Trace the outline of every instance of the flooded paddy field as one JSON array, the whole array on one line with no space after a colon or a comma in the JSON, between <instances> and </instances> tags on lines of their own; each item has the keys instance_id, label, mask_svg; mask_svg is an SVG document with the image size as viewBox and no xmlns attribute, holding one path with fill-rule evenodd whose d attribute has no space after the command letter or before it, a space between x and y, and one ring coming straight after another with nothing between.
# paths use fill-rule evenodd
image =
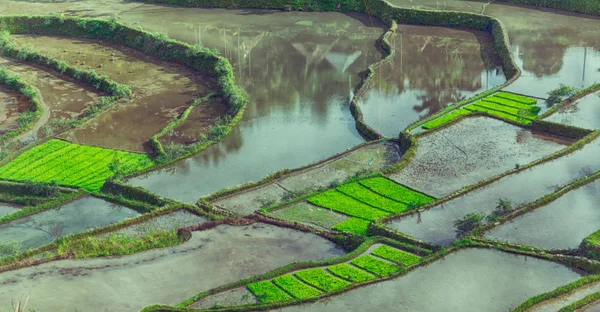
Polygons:
<instances>
[{"instance_id":1,"label":"flooded paddy field","mask_svg":"<svg viewBox=\"0 0 600 312\"><path fill-rule=\"evenodd\" d=\"M16 212L21 208L20 206L9 203L0 202L0 217Z\"/></svg>"},{"instance_id":2,"label":"flooded paddy field","mask_svg":"<svg viewBox=\"0 0 600 312\"><path fill-rule=\"evenodd\" d=\"M158 132L171 121L176 118L196 99L207 95L215 89L215 82L190 69L168 62L164 62L132 49L92 40L41 36L14 36L19 45L31 45L40 51L80 69L93 69L100 75L107 75L116 82L129 85L133 92L133 99L123 104L115 105L89 122L60 137L76 143L133 151L149 151L145 144L152 135Z\"/></svg>"},{"instance_id":3,"label":"flooded paddy field","mask_svg":"<svg viewBox=\"0 0 600 312\"><path fill-rule=\"evenodd\" d=\"M16 219L8 223L0 225L0 244L6 244L15 241L18 243L23 251L39 247L48 244L61 237L82 232L91 229L122 221L126 219L139 215L139 213L126 207L115 205L102 200L91 197L82 198L54 209L47 210L36 214L21 218Z\"/></svg>"},{"instance_id":4,"label":"flooded paddy field","mask_svg":"<svg viewBox=\"0 0 600 312\"><path fill-rule=\"evenodd\" d=\"M474 117L463 119L448 127L418 138L418 143L416 155L407 166L398 172L390 175L390 179L436 197L442 197L450 194L468 185L473 184L514 168L517 164L521 166L565 148L571 141L557 137L539 134L534 134L530 131L492 118L484 117Z\"/></svg>"},{"instance_id":5,"label":"flooded paddy field","mask_svg":"<svg viewBox=\"0 0 600 312\"><path fill-rule=\"evenodd\" d=\"M27 110L29 106L29 101L25 97L20 94L13 91L7 87L1 84L0 89L0 134L2 134L14 130L18 128L18 120L19 113Z\"/></svg>"},{"instance_id":6,"label":"flooded paddy field","mask_svg":"<svg viewBox=\"0 0 600 312\"><path fill-rule=\"evenodd\" d=\"M31 132L32 139L44 136L44 125L49 130L48 134L58 134L62 129L53 125L53 121L60 118L69 119L80 117L86 108L99 102L99 97L104 94L100 93L92 87L78 82L71 78L49 69L19 61L11 58L0 57L0 66L5 67L8 71L19 75L26 81L39 90L44 110L40 119Z\"/></svg>"},{"instance_id":7,"label":"flooded paddy field","mask_svg":"<svg viewBox=\"0 0 600 312\"><path fill-rule=\"evenodd\" d=\"M201 43L206 47L217 49L232 62L237 82L249 92L249 101L243 119L226 138L193 157L147 175L130 179L129 183L149 189L162 195L188 202L194 202L199 198L221 189L261 179L271 173L286 168L295 168L315 162L345 150L364 141L355 128L355 122L349 111L348 97L360 80L359 74L381 57L375 46L375 42L385 30L384 26L374 19L372 27L366 15L325 12L317 14L302 12L257 11L166 7L143 5L120 15L120 21L136 23L148 30L166 33L171 37L192 44Z\"/></svg>"},{"instance_id":8,"label":"flooded paddy field","mask_svg":"<svg viewBox=\"0 0 600 312\"><path fill-rule=\"evenodd\" d=\"M320 188L327 188L333 183L339 183L365 170L374 172L383 170L400 160L397 144L389 143L374 143L357 149L344 156L326 162L318 166L288 175L264 186L223 197L212 202L218 206L237 213L248 214L265 207L290 200L301 195L315 191Z\"/></svg>"},{"instance_id":9,"label":"flooded paddy field","mask_svg":"<svg viewBox=\"0 0 600 312\"><path fill-rule=\"evenodd\" d=\"M560 109L555 113L546 118L545 120L571 125L586 129L600 129L600 93L595 92L585 96L580 99L568 104Z\"/></svg>"},{"instance_id":10,"label":"flooded paddy field","mask_svg":"<svg viewBox=\"0 0 600 312\"><path fill-rule=\"evenodd\" d=\"M394 279L356 289L335 297L322 299L314 303L274 310L275 311L392 311L494 311L503 312L515 307L525 300L534 295L548 291L579 278L579 274L562 265L534 258L509 254L494 250L480 249L467 249L450 254L443 259Z\"/></svg>"},{"instance_id":11,"label":"flooded paddy field","mask_svg":"<svg viewBox=\"0 0 600 312\"><path fill-rule=\"evenodd\" d=\"M485 234L486 238L525 244L543 248L565 249L569 248L576 249L582 240L600 228L600 211L597 205L600 200L600 179L569 192L548 205L538 208L532 212L524 215L497 227Z\"/></svg>"},{"instance_id":12,"label":"flooded paddy field","mask_svg":"<svg viewBox=\"0 0 600 312\"><path fill-rule=\"evenodd\" d=\"M418 120L431 116L449 105L504 83L506 79L503 73L500 60L494 52L491 35L483 32L437 27L406 25L399 25L397 30L389 39L396 52L392 60L376 70L372 85L359 99L359 105L366 123L385 136L395 137L410 124Z\"/></svg>"},{"instance_id":13,"label":"flooded paddy field","mask_svg":"<svg viewBox=\"0 0 600 312\"><path fill-rule=\"evenodd\" d=\"M11 299L17 299L23 296L30 296L29 304L41 312L74 309L98 311L138 311L146 306L157 303L176 304L203 291L246 277L257 275L292 262L333 258L343 255L343 251L327 240L315 235L263 224L238 227L221 225L214 229L200 232L192 232L192 239L180 246L150 251L134 255L117 258L82 260L62 260L0 274L0 283L8 281L0 290L0 307L6 308ZM71 294L67 299L62 295L67 291Z\"/></svg>"},{"instance_id":14,"label":"flooded paddy field","mask_svg":"<svg viewBox=\"0 0 600 312\"><path fill-rule=\"evenodd\" d=\"M505 177L480 189L471 192L425 211L417 215L413 215L390 222L388 226L417 238L439 245L449 245L455 240L455 230L453 222L469 213L481 213L488 216L495 208L499 198L504 198L510 201L514 207L531 202L573 181L588 175L600 169L600 163L597 156L600 151L600 139L596 139L582 148L562 157Z\"/></svg>"}]
</instances>

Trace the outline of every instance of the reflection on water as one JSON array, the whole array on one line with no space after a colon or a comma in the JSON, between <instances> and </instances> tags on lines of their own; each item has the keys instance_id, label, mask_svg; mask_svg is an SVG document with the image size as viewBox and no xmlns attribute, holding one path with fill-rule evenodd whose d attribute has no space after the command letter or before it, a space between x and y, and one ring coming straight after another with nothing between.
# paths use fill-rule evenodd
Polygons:
<instances>
[{"instance_id":1,"label":"reflection on water","mask_svg":"<svg viewBox=\"0 0 600 312\"><path fill-rule=\"evenodd\" d=\"M248 91L250 100L243 119L224 140L193 157L162 170L129 180L133 184L145 187L162 195L192 203L202 196L224 188L260 179L272 172L285 168L294 168L314 162L342 151L363 141L356 129L346 101L360 79L358 74L379 58L374 42L384 31L382 24L371 26L366 16L331 13L314 14L295 12L279 12L245 11L169 8L144 6L123 15L124 21L137 22L146 29L164 32L174 38L194 44L199 42L208 47L217 49L231 61L238 83Z\"/></svg>"},{"instance_id":2,"label":"reflection on water","mask_svg":"<svg viewBox=\"0 0 600 312\"><path fill-rule=\"evenodd\" d=\"M373 84L359 103L366 122L381 133L390 137L394 137L412 122L428 117L449 105L501 84L506 80L501 68L501 62L494 52L490 34L485 33L437 27L400 25L397 31L390 39L391 43L396 49L396 53L392 61L377 69Z\"/></svg>"}]
</instances>

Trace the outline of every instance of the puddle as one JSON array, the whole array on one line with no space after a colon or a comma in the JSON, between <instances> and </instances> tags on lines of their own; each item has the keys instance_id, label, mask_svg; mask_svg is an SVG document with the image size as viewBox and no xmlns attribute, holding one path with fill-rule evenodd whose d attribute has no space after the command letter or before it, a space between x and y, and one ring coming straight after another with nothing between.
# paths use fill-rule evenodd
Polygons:
<instances>
[{"instance_id":1,"label":"puddle","mask_svg":"<svg viewBox=\"0 0 600 312\"><path fill-rule=\"evenodd\" d=\"M129 85L134 93L132 100L123 104L116 105L78 128L60 137L76 143L141 152L149 150L145 143L154 134L158 132L172 120L179 116L195 99L206 95L214 89L214 80L202 76L196 72L175 64L158 60L132 49L92 40L41 36L15 36L16 42L22 45L31 44L42 52L47 53L59 60L66 61L73 66L82 69L93 69L100 75L107 75L115 81Z\"/></svg>"},{"instance_id":2,"label":"puddle","mask_svg":"<svg viewBox=\"0 0 600 312\"><path fill-rule=\"evenodd\" d=\"M600 229L600 211L597 207L597 203L600 202L600 179L569 192L548 205L538 208L532 212L497 227L485 234L485 238L496 239L530 245L543 248L565 249L569 248L577 249L583 239Z\"/></svg>"},{"instance_id":3,"label":"puddle","mask_svg":"<svg viewBox=\"0 0 600 312\"><path fill-rule=\"evenodd\" d=\"M560 109L560 110L546 118L546 120L571 125L586 129L600 129L600 93L596 92L588 95Z\"/></svg>"},{"instance_id":4,"label":"puddle","mask_svg":"<svg viewBox=\"0 0 600 312\"><path fill-rule=\"evenodd\" d=\"M573 281L579 278L579 274L562 265L529 257L514 255L493 250L479 249L469 249L450 254L443 259L392 280L362 287L334 297L323 299L314 303L274 310L279 311L390 311L476 311L503 312L515 307L530 297L554 289L559 286Z\"/></svg>"},{"instance_id":5,"label":"puddle","mask_svg":"<svg viewBox=\"0 0 600 312\"><path fill-rule=\"evenodd\" d=\"M8 282L0 288L0 308L7 309L10 300L29 296L28 307L35 307L39 312L73 309L100 311L138 311L149 305L158 303L174 305L199 293L242 278L254 276L296 261L303 261L334 258L345 254L330 242L316 235L263 224L257 224L238 228L222 224L215 229L201 232L193 232L191 240L180 246L149 251L134 255L108 259L72 260L58 261L0 274L0 283ZM64 297L65 291L70 294L68 301Z\"/></svg>"},{"instance_id":6,"label":"puddle","mask_svg":"<svg viewBox=\"0 0 600 312\"><path fill-rule=\"evenodd\" d=\"M322 13L185 8L143 5L120 16L123 22L136 22L146 29L165 33L173 38L193 44L200 42L207 47L217 49L232 62L237 82L249 92L249 102L243 119L224 140L193 157L147 175L131 179L129 183L146 188L161 195L188 202L194 202L200 197L224 188L259 180L271 173L286 168L295 168L315 162L363 142L356 130L354 120L350 113L347 101L351 91L361 81L358 74L381 57L374 44L384 31L384 26L374 21L376 27L372 27L366 15L333 13ZM295 25L299 21L312 21L311 25Z\"/></svg>"},{"instance_id":7,"label":"puddle","mask_svg":"<svg viewBox=\"0 0 600 312\"><path fill-rule=\"evenodd\" d=\"M575 180L599 170L600 166L597 156L600 152L600 139L596 139L579 150L554 160L505 177L485 187L472 192L423 212L419 215L413 215L388 223L388 226L415 237L439 245L449 245L454 241L455 237L453 222L469 213L481 213L488 216L495 208L499 198L506 198L516 207L522 204L531 202Z\"/></svg>"},{"instance_id":8,"label":"puddle","mask_svg":"<svg viewBox=\"0 0 600 312\"><path fill-rule=\"evenodd\" d=\"M359 104L366 123L385 136L394 138L411 123L428 117L450 105L502 84L507 80L501 68L500 59L495 55L491 35L483 32L437 27L406 25L399 25L397 32L390 38L390 42L396 48L396 53L392 61L377 69L371 88L360 99Z\"/></svg>"},{"instance_id":9,"label":"puddle","mask_svg":"<svg viewBox=\"0 0 600 312\"><path fill-rule=\"evenodd\" d=\"M533 134L528 130L492 118L482 117L472 117L463 119L448 127L418 138L418 145L416 155L406 167L399 172L388 176L396 181L435 197L444 197L462 188L515 168L516 164L523 165L565 148L567 141L539 134Z\"/></svg>"},{"instance_id":10,"label":"puddle","mask_svg":"<svg viewBox=\"0 0 600 312\"><path fill-rule=\"evenodd\" d=\"M12 241L16 241L20 242L22 250L37 248L52 242L56 239L68 235L82 232L86 230L107 225L113 223L119 222L127 218L134 217L140 214L135 211L128 208L109 203L105 201L91 197L85 197L55 209L51 209L30 216L17 219L9 223L0 225L0 243L7 243Z\"/></svg>"}]
</instances>

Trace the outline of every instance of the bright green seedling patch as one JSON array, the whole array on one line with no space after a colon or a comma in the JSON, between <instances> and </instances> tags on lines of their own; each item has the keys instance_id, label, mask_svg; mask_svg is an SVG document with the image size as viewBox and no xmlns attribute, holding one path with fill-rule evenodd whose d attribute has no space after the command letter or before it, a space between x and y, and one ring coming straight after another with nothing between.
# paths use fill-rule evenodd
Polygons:
<instances>
[{"instance_id":1,"label":"bright green seedling patch","mask_svg":"<svg viewBox=\"0 0 600 312\"><path fill-rule=\"evenodd\" d=\"M386 259L405 266L409 266L415 264L419 262L421 258L419 256L396 249L386 245L384 245L379 247L372 252L373 255Z\"/></svg>"},{"instance_id":2,"label":"bright green seedling patch","mask_svg":"<svg viewBox=\"0 0 600 312\"><path fill-rule=\"evenodd\" d=\"M390 275L399 271L401 267L391 264L368 255L363 255L351 261L351 263L361 268L378 275L382 277L386 277Z\"/></svg>"},{"instance_id":3,"label":"bright green seedling patch","mask_svg":"<svg viewBox=\"0 0 600 312\"><path fill-rule=\"evenodd\" d=\"M530 105L536 104L538 100L530 98L510 93L504 92L499 92L493 95L494 96L503 98L522 103Z\"/></svg>"},{"instance_id":4,"label":"bright green seedling patch","mask_svg":"<svg viewBox=\"0 0 600 312\"><path fill-rule=\"evenodd\" d=\"M527 110L510 107L492 102L488 102L484 100L480 100L472 105L483 107L488 109L497 111L502 112L516 116L528 119L535 119L536 115Z\"/></svg>"},{"instance_id":5,"label":"bright green seedling patch","mask_svg":"<svg viewBox=\"0 0 600 312\"><path fill-rule=\"evenodd\" d=\"M423 205L435 201L432 197L419 193L382 177L378 177L360 181L359 183L365 186L375 192L382 195L397 201L400 201L409 205Z\"/></svg>"},{"instance_id":6,"label":"bright green seedling patch","mask_svg":"<svg viewBox=\"0 0 600 312\"><path fill-rule=\"evenodd\" d=\"M369 225L371 221L358 218L349 218L333 226L332 229L343 232L350 232L362 235L366 234Z\"/></svg>"},{"instance_id":7,"label":"bright green seedling patch","mask_svg":"<svg viewBox=\"0 0 600 312\"><path fill-rule=\"evenodd\" d=\"M337 276L355 283L359 283L371 280L376 279L376 277L370 274L350 265L346 263L329 266L327 269L332 273Z\"/></svg>"},{"instance_id":8,"label":"bright green seedling patch","mask_svg":"<svg viewBox=\"0 0 600 312\"><path fill-rule=\"evenodd\" d=\"M523 125L529 125L531 124L531 120L523 117L519 117L508 113L490 109L476 105L470 105L464 108L468 110L483 112L501 119L510 120Z\"/></svg>"},{"instance_id":9,"label":"bright green seedling patch","mask_svg":"<svg viewBox=\"0 0 600 312\"><path fill-rule=\"evenodd\" d=\"M266 303L282 302L294 299L286 293L275 285L270 281L255 282L257 283L248 284L247 287L261 302Z\"/></svg>"},{"instance_id":10,"label":"bright green seedling patch","mask_svg":"<svg viewBox=\"0 0 600 312\"><path fill-rule=\"evenodd\" d=\"M337 190L342 193L355 199L380 209L394 213L398 213L403 212L409 209L407 204L392 200L386 197L380 195L357 183L353 183L339 186Z\"/></svg>"},{"instance_id":11,"label":"bright green seedling patch","mask_svg":"<svg viewBox=\"0 0 600 312\"><path fill-rule=\"evenodd\" d=\"M352 284L351 283L333 276L322 269L318 268L300 271L299 271L294 274L303 281L311 285L327 292L335 291L346 287Z\"/></svg>"},{"instance_id":12,"label":"bright green seedling patch","mask_svg":"<svg viewBox=\"0 0 600 312\"><path fill-rule=\"evenodd\" d=\"M290 274L287 274L273 279L273 283L280 287L287 292L293 296L298 299L307 299L312 298L318 296L323 293L319 290L307 285Z\"/></svg>"},{"instance_id":13,"label":"bright green seedling patch","mask_svg":"<svg viewBox=\"0 0 600 312\"><path fill-rule=\"evenodd\" d=\"M330 190L314 196L308 199L309 202L318 206L331 209L338 212L351 216L368 220L372 220L389 215L389 213L372 207L361 202L355 200L335 190Z\"/></svg>"},{"instance_id":14,"label":"bright green seedling patch","mask_svg":"<svg viewBox=\"0 0 600 312\"><path fill-rule=\"evenodd\" d=\"M463 109L458 109L426 123L422 126L425 129L434 129L444 125L454 120L462 117L472 113L471 111Z\"/></svg>"},{"instance_id":15,"label":"bright green seedling patch","mask_svg":"<svg viewBox=\"0 0 600 312\"><path fill-rule=\"evenodd\" d=\"M513 101L499 97L496 97L492 96L494 97L489 97L482 100L481 101L499 104L505 106L506 106L517 109L528 111L535 115L536 114L542 109L538 106L535 106Z\"/></svg>"},{"instance_id":16,"label":"bright green seedling patch","mask_svg":"<svg viewBox=\"0 0 600 312\"><path fill-rule=\"evenodd\" d=\"M95 191L100 189L107 178L112 176L117 172L121 174L143 170L150 167L154 164L147 155L114 150L97 147L81 145L55 140L51 140L43 144L25 152L8 164L0 168L0 178L8 180L21 181L29 180L39 182L46 182L55 181L59 184L73 186Z\"/></svg>"}]
</instances>

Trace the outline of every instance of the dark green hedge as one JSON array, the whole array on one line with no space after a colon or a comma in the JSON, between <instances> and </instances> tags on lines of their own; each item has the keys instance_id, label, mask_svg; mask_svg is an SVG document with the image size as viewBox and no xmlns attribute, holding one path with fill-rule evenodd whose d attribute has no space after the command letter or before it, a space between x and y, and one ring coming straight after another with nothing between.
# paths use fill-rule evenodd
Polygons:
<instances>
[{"instance_id":1,"label":"dark green hedge","mask_svg":"<svg viewBox=\"0 0 600 312\"><path fill-rule=\"evenodd\" d=\"M499 2L503 2L515 4L538 6L571 12L591 15L600 16L600 1L596 0L498 0Z\"/></svg>"},{"instance_id":2,"label":"dark green hedge","mask_svg":"<svg viewBox=\"0 0 600 312\"><path fill-rule=\"evenodd\" d=\"M531 125L532 130L541 131L569 138L576 139L580 139L588 135L594 131L573 126L542 120L534 120Z\"/></svg>"},{"instance_id":3,"label":"dark green hedge","mask_svg":"<svg viewBox=\"0 0 600 312\"><path fill-rule=\"evenodd\" d=\"M121 196L128 199L140 202L147 203L153 206L164 206L166 203L165 199L147 190L140 187L136 187L124 184L108 179L102 187L101 192L112 194L116 196Z\"/></svg>"}]
</instances>

